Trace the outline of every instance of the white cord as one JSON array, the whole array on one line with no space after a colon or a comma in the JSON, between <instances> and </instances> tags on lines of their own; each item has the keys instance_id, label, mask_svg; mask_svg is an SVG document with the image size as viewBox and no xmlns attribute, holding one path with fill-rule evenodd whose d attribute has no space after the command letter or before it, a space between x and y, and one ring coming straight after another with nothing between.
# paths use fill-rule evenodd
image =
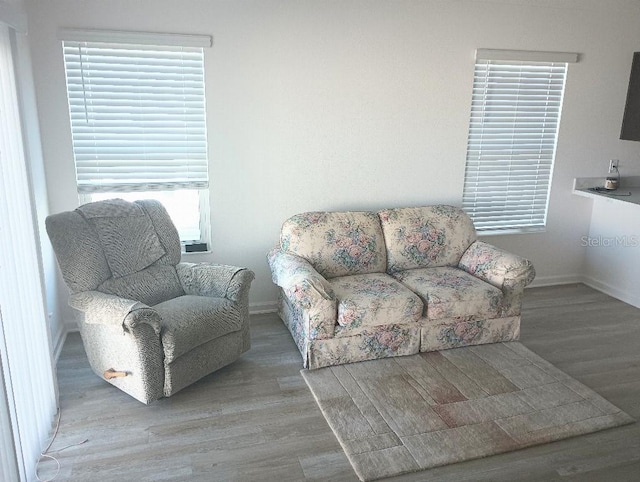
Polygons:
<instances>
[{"instance_id":1,"label":"white cord","mask_svg":"<svg viewBox=\"0 0 640 482\"><path fill-rule=\"evenodd\" d=\"M56 479L59 474L61 466L59 461L54 457L48 454L49 450L55 439L57 435L59 429L61 416L61 411L58 409L56 424L52 437L49 443L46 448L42 451L38 460L36 463L35 472L36 477L39 482L50 482ZM57 467L54 476L48 479L41 479L38 474L38 467L44 457L45 458L52 460L56 463ZM86 439L80 442L68 445L59 449L55 450L54 453L60 452L68 448L81 445L89 441L89 439Z\"/></svg>"}]
</instances>

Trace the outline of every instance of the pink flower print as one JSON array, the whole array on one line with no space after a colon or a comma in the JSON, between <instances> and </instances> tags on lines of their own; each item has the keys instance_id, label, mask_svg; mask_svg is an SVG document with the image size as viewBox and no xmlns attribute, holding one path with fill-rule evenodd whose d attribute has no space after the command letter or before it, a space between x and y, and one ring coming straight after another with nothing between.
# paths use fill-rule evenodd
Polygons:
<instances>
[{"instance_id":1,"label":"pink flower print","mask_svg":"<svg viewBox=\"0 0 640 482\"><path fill-rule=\"evenodd\" d=\"M460 323L455 326L455 328L454 332L457 337L463 339L467 328L465 323Z\"/></svg>"},{"instance_id":2,"label":"pink flower print","mask_svg":"<svg viewBox=\"0 0 640 482\"><path fill-rule=\"evenodd\" d=\"M392 333L388 331L380 334L378 338L380 344L386 347L388 347L393 343L394 339L393 333Z\"/></svg>"},{"instance_id":3,"label":"pink flower print","mask_svg":"<svg viewBox=\"0 0 640 482\"><path fill-rule=\"evenodd\" d=\"M430 249L432 245L429 241L425 240L418 241L417 248L420 253L427 253Z\"/></svg>"},{"instance_id":4,"label":"pink flower print","mask_svg":"<svg viewBox=\"0 0 640 482\"><path fill-rule=\"evenodd\" d=\"M348 252L351 257L356 259L360 257L362 253L362 249L361 247L356 245L353 245L349 247Z\"/></svg>"},{"instance_id":5,"label":"pink flower print","mask_svg":"<svg viewBox=\"0 0 640 482\"><path fill-rule=\"evenodd\" d=\"M354 322L358 318L358 314L356 310L353 308L349 308L342 311L342 322L343 322L345 326L347 326Z\"/></svg>"},{"instance_id":6,"label":"pink flower print","mask_svg":"<svg viewBox=\"0 0 640 482\"><path fill-rule=\"evenodd\" d=\"M411 233L406 236L406 240L408 243L416 245L422 241L422 235L419 233Z\"/></svg>"},{"instance_id":7,"label":"pink flower print","mask_svg":"<svg viewBox=\"0 0 640 482\"><path fill-rule=\"evenodd\" d=\"M360 258L358 259L360 265L365 267L369 265L372 261L373 257L374 256L372 252L368 251L364 251Z\"/></svg>"},{"instance_id":8,"label":"pink flower print","mask_svg":"<svg viewBox=\"0 0 640 482\"><path fill-rule=\"evenodd\" d=\"M426 238L432 241L437 241L438 237L438 232L434 229L430 229L427 233Z\"/></svg>"},{"instance_id":9,"label":"pink flower print","mask_svg":"<svg viewBox=\"0 0 640 482\"><path fill-rule=\"evenodd\" d=\"M340 248L346 248L352 245L354 241L350 238L346 237L341 237L343 238L338 239L336 243L336 245Z\"/></svg>"}]
</instances>

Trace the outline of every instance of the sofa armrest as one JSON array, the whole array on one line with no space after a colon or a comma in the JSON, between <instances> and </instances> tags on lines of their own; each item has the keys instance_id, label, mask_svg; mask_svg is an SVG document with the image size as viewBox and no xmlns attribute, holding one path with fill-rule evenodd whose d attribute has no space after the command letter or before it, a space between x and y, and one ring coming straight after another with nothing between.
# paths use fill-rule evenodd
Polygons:
<instances>
[{"instance_id":1,"label":"sofa armrest","mask_svg":"<svg viewBox=\"0 0 640 482\"><path fill-rule=\"evenodd\" d=\"M531 261L481 241L475 241L464 253L459 263L458 267L506 292L511 291L521 291L535 279L535 271Z\"/></svg>"},{"instance_id":2,"label":"sofa armrest","mask_svg":"<svg viewBox=\"0 0 640 482\"><path fill-rule=\"evenodd\" d=\"M250 270L240 267L208 263L194 263L180 262L176 267L179 280L186 294L193 295L226 298L236 302L247 300L250 286L255 274Z\"/></svg>"},{"instance_id":3,"label":"sofa armrest","mask_svg":"<svg viewBox=\"0 0 640 482\"><path fill-rule=\"evenodd\" d=\"M85 291L72 294L69 299L69 306L83 313L83 319L84 323L121 327L127 331L132 331L139 325L144 323L150 325L158 337L160 332L160 315L150 307L140 302L96 291Z\"/></svg>"},{"instance_id":4,"label":"sofa armrest","mask_svg":"<svg viewBox=\"0 0 640 482\"><path fill-rule=\"evenodd\" d=\"M333 337L337 320L337 299L331 286L325 278L305 259L295 255L276 248L268 254L268 261L271 269L273 282L282 289L285 295L293 304L305 314L305 322L309 339L321 339Z\"/></svg>"}]
</instances>

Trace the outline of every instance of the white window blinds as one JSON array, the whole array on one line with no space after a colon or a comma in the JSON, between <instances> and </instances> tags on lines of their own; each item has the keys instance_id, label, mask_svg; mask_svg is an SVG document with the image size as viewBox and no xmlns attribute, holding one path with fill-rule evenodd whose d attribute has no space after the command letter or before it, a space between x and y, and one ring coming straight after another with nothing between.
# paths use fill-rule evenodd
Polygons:
<instances>
[{"instance_id":1,"label":"white window blinds","mask_svg":"<svg viewBox=\"0 0 640 482\"><path fill-rule=\"evenodd\" d=\"M476 59L463 196L463 207L473 220L478 231L523 230L544 228L546 222L548 199L568 62L577 60L577 54L478 50Z\"/></svg>"},{"instance_id":2,"label":"white window blinds","mask_svg":"<svg viewBox=\"0 0 640 482\"><path fill-rule=\"evenodd\" d=\"M204 63L203 46L211 43L210 37L132 34L102 32L62 31L62 36L72 134L78 189L79 193L190 189L200 189L208 187L208 168L205 111ZM176 44L166 45L160 43L174 40Z\"/></svg>"}]
</instances>

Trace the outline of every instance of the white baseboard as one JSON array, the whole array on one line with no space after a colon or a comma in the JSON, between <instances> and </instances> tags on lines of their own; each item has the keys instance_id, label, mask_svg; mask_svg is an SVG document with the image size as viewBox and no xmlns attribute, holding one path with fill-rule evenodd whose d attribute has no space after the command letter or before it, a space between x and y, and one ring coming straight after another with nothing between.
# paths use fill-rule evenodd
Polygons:
<instances>
[{"instance_id":1,"label":"white baseboard","mask_svg":"<svg viewBox=\"0 0 640 482\"><path fill-rule=\"evenodd\" d=\"M624 302L629 304L640 309L640 297L637 293L633 293L625 289L623 289L589 276L584 276L582 282L588 286Z\"/></svg>"},{"instance_id":2,"label":"white baseboard","mask_svg":"<svg viewBox=\"0 0 640 482\"><path fill-rule=\"evenodd\" d=\"M527 287L530 288L568 284L580 283L584 282L584 276L576 274L572 275L563 275L540 277L536 277L532 283Z\"/></svg>"},{"instance_id":3,"label":"white baseboard","mask_svg":"<svg viewBox=\"0 0 640 482\"><path fill-rule=\"evenodd\" d=\"M254 315L259 314L276 313L277 311L278 301L269 301L271 302L249 303L249 310L250 314Z\"/></svg>"},{"instance_id":4,"label":"white baseboard","mask_svg":"<svg viewBox=\"0 0 640 482\"><path fill-rule=\"evenodd\" d=\"M55 340L53 340L53 351L54 361L57 362L60 356L63 347L69 332L69 327L67 323L63 323L62 330L58 334Z\"/></svg>"}]
</instances>

